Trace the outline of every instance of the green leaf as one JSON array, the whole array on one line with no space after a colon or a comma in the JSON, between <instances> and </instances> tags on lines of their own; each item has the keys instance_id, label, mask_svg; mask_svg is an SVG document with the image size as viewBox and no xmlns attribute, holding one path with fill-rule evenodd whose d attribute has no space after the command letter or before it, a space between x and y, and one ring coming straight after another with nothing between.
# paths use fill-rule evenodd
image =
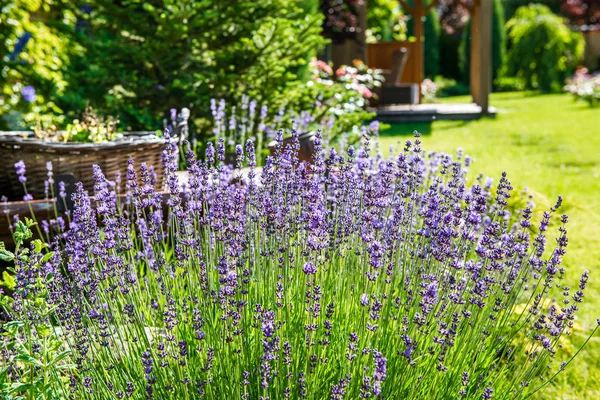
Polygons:
<instances>
[{"instance_id":1,"label":"green leaf","mask_svg":"<svg viewBox=\"0 0 600 400\"><path fill-rule=\"evenodd\" d=\"M14 254L11 252L5 249L5 246L4 242L0 242L0 260L8 262L12 261L14 258Z\"/></svg>"},{"instance_id":2,"label":"green leaf","mask_svg":"<svg viewBox=\"0 0 600 400\"><path fill-rule=\"evenodd\" d=\"M19 361L29 365L33 365L39 367L43 367L43 364L38 360L31 356L27 354L20 354L15 357L14 358L15 361Z\"/></svg>"},{"instance_id":3,"label":"green leaf","mask_svg":"<svg viewBox=\"0 0 600 400\"><path fill-rule=\"evenodd\" d=\"M43 257L40 262L43 263L47 262L54 254L54 252L47 252Z\"/></svg>"},{"instance_id":4,"label":"green leaf","mask_svg":"<svg viewBox=\"0 0 600 400\"><path fill-rule=\"evenodd\" d=\"M51 330L47 325L43 324L39 324L36 326L36 330L39 336L43 338L47 337L51 334Z\"/></svg>"},{"instance_id":5,"label":"green leaf","mask_svg":"<svg viewBox=\"0 0 600 400\"><path fill-rule=\"evenodd\" d=\"M44 245L42 241L38 239L34 239L32 243L33 243L35 250L36 253L40 253Z\"/></svg>"},{"instance_id":6,"label":"green leaf","mask_svg":"<svg viewBox=\"0 0 600 400\"><path fill-rule=\"evenodd\" d=\"M22 243L23 241L32 237L32 233L29 227L31 223L30 219L26 218L26 224L19 220L16 224L14 236L17 243Z\"/></svg>"},{"instance_id":7,"label":"green leaf","mask_svg":"<svg viewBox=\"0 0 600 400\"><path fill-rule=\"evenodd\" d=\"M14 334L18 329L24 327L25 323L21 321L11 321L4 324L3 325L3 329L12 334Z\"/></svg>"},{"instance_id":8,"label":"green leaf","mask_svg":"<svg viewBox=\"0 0 600 400\"><path fill-rule=\"evenodd\" d=\"M71 351L69 350L65 350L57 355L48 365L48 367L51 367L58 363L67 357L71 354Z\"/></svg>"},{"instance_id":9,"label":"green leaf","mask_svg":"<svg viewBox=\"0 0 600 400\"><path fill-rule=\"evenodd\" d=\"M23 392L33 388L33 384L29 383L16 383L12 384L10 389L9 392L10 394L15 393Z\"/></svg>"},{"instance_id":10,"label":"green leaf","mask_svg":"<svg viewBox=\"0 0 600 400\"><path fill-rule=\"evenodd\" d=\"M16 281L15 281L13 276L11 275L6 271L4 271L2 275L3 280L0 280L0 286L3 286L10 290L14 290L16 286Z\"/></svg>"}]
</instances>

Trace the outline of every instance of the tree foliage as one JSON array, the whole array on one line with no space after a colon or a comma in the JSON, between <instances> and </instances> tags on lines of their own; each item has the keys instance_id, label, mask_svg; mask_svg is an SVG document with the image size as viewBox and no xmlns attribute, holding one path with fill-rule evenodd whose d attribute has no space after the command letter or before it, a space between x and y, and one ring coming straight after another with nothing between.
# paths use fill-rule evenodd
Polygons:
<instances>
[{"instance_id":1,"label":"tree foliage","mask_svg":"<svg viewBox=\"0 0 600 400\"><path fill-rule=\"evenodd\" d=\"M75 17L72 13L64 12L62 0L13 0L4 2L0 7L0 129L22 128L38 119L40 115L51 113L60 114L61 110L57 105L55 99L63 93L68 84L62 72L68 66L69 54L78 50L78 46L71 46L66 38L62 37L58 28L48 21L59 20L75 24ZM21 94L24 88L34 89L28 97Z\"/></svg>"},{"instance_id":2,"label":"tree foliage","mask_svg":"<svg viewBox=\"0 0 600 400\"><path fill-rule=\"evenodd\" d=\"M506 71L508 75L515 76L524 80L527 88L545 91L558 91L564 83L566 78L571 75L583 55L585 45L581 33L571 31L566 25L564 20L555 14L547 7L537 4L531 5L519 8L512 19L507 23L508 35L511 45L507 57Z\"/></svg>"},{"instance_id":3,"label":"tree foliage","mask_svg":"<svg viewBox=\"0 0 600 400\"><path fill-rule=\"evenodd\" d=\"M424 33L425 37L424 44L424 70L425 76L433 79L438 75L440 68L440 45L441 27L438 14L434 7L432 8L426 17L424 24Z\"/></svg>"},{"instance_id":4,"label":"tree foliage","mask_svg":"<svg viewBox=\"0 0 600 400\"><path fill-rule=\"evenodd\" d=\"M510 20L515 14L518 8L532 4L538 4L543 5L547 7L554 13L559 13L560 9L560 0L502 0L504 8L506 21Z\"/></svg>"},{"instance_id":5,"label":"tree foliage","mask_svg":"<svg viewBox=\"0 0 600 400\"><path fill-rule=\"evenodd\" d=\"M51 99L69 116L75 116L89 104L101 114L116 116L127 129L157 129L171 107L189 107L197 125L210 115L209 98L223 98L235 104L243 93L266 105L274 102L276 97L284 96L288 83L297 79L298 66L308 61L306 55L326 42L320 35L322 18L319 12L307 13L293 0L230 1L212 0L189 1L185 0L89 0L84 7L74 2L55 4L54 11L71 18L49 18L41 24L60 32L59 39L82 51L62 52L69 55L61 69L60 82L64 82L64 90L54 91ZM37 2L12 0L11 7L33 15L42 5L24 9L23 4ZM48 85L55 81L45 80Z\"/></svg>"},{"instance_id":6,"label":"tree foliage","mask_svg":"<svg viewBox=\"0 0 600 400\"><path fill-rule=\"evenodd\" d=\"M561 10L569 19L572 25L581 27L582 26L600 26L600 1L596 0L561 0Z\"/></svg>"},{"instance_id":7,"label":"tree foliage","mask_svg":"<svg viewBox=\"0 0 600 400\"><path fill-rule=\"evenodd\" d=\"M397 0L369 0L367 10L367 37L369 41L373 42L397 40L398 41L406 40L406 24L404 14Z\"/></svg>"}]
</instances>

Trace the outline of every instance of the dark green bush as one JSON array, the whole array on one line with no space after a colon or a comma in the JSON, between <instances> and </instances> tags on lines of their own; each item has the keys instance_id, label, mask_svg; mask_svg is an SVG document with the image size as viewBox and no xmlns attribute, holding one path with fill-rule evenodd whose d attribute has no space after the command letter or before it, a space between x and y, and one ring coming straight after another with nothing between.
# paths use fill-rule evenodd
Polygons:
<instances>
[{"instance_id":1,"label":"dark green bush","mask_svg":"<svg viewBox=\"0 0 600 400\"><path fill-rule=\"evenodd\" d=\"M525 90L526 86L524 80L517 77L507 77L499 76L494 82L494 90L497 92L502 92L521 91Z\"/></svg>"},{"instance_id":2,"label":"dark green bush","mask_svg":"<svg viewBox=\"0 0 600 400\"><path fill-rule=\"evenodd\" d=\"M437 11L433 7L426 17L424 24L424 32L425 36L424 47L424 68L425 76L432 79L438 75L440 67L440 44L441 28Z\"/></svg>"},{"instance_id":3,"label":"dark green bush","mask_svg":"<svg viewBox=\"0 0 600 400\"><path fill-rule=\"evenodd\" d=\"M469 86L459 81L449 78L441 76L437 76L434 81L438 88L438 96L439 98L456 96L467 95L471 92Z\"/></svg>"},{"instance_id":4,"label":"dark green bush","mask_svg":"<svg viewBox=\"0 0 600 400\"><path fill-rule=\"evenodd\" d=\"M506 38L504 14L503 8L501 0L494 0L492 11L492 79L495 80L499 73L504 63L506 50ZM463 81L468 84L470 83L470 54L471 32L471 22L470 19L463 33L463 38L459 50L459 56L460 68L462 73Z\"/></svg>"},{"instance_id":5,"label":"dark green bush","mask_svg":"<svg viewBox=\"0 0 600 400\"><path fill-rule=\"evenodd\" d=\"M312 51L321 47L326 41L320 36L322 16L314 7L300 8L301 3L293 0L247 0L231 1L211 0L199 1L177 0L128 1L89 0L83 8L79 2L52 3L55 14L71 15L70 19L50 17L45 20L45 26L60 30L60 40L68 41L70 52L58 80L65 82L64 90L54 92L51 100L72 119L89 103L102 115L113 115L121 120L123 128L138 129L156 129L171 107L191 109L193 121L198 125L210 115L209 102L212 97L225 99L232 104L239 100L241 92L268 106L274 97L284 96L289 83L298 79L299 67L306 62ZM11 0L15 7L24 7L21 1ZM40 60L42 64L51 60L49 55ZM49 85L58 79L44 81Z\"/></svg>"},{"instance_id":6,"label":"dark green bush","mask_svg":"<svg viewBox=\"0 0 600 400\"><path fill-rule=\"evenodd\" d=\"M583 54L585 44L581 33L571 31L566 25L563 19L555 14L546 6L535 4L519 8L512 19L507 23L508 37L511 45L507 57L505 76L514 76L523 80L527 89L538 89L544 91L559 91L567 78L572 74Z\"/></svg>"},{"instance_id":7,"label":"dark green bush","mask_svg":"<svg viewBox=\"0 0 600 400\"><path fill-rule=\"evenodd\" d=\"M440 38L440 58L444 61L440 63L440 75L451 79L460 80L462 77L462 73L459 64L459 48L463 37L459 34L442 34Z\"/></svg>"}]
</instances>

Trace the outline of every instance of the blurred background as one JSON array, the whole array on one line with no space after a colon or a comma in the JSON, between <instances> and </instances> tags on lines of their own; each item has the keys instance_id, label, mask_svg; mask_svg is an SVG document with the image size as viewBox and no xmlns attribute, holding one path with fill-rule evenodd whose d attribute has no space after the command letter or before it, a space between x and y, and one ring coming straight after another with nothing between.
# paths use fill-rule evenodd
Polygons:
<instances>
[{"instance_id":1,"label":"blurred background","mask_svg":"<svg viewBox=\"0 0 600 400\"><path fill-rule=\"evenodd\" d=\"M79 116L88 104L101 115L117 117L123 130L151 130L160 128L171 108L190 107L194 128L200 136L210 135L211 116L210 99L224 99L229 106L241 103L244 95L267 107L269 115L274 117L283 105L302 111L314 93L304 87L314 76L309 60L316 57L337 67L359 59L371 67L391 67L392 58L385 55L385 45L409 49L398 83L414 83L422 86L427 101L453 96L470 94L471 13L480 0L424 0L400 2L395 0L277 0L224 2L219 0L186 1L182 0L141 1L125 0L68 1L64 0L3 0L0 21L0 130L27 129L36 124L55 124L62 127ZM600 2L596 0L488 0L491 4L491 80L493 92L533 90L545 93L560 93L578 68L590 73L598 70L600 57ZM413 68L416 20L421 20L423 54L418 68ZM426 11L420 19L408 10L417 6ZM423 69L414 78L412 69Z\"/></svg>"}]
</instances>

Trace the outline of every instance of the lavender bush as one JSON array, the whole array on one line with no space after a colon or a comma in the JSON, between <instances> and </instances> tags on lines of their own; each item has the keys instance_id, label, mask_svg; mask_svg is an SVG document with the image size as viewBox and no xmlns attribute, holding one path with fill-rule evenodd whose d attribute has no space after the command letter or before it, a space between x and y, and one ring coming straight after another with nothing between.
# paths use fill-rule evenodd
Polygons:
<instances>
[{"instance_id":1,"label":"lavender bush","mask_svg":"<svg viewBox=\"0 0 600 400\"><path fill-rule=\"evenodd\" d=\"M226 104L224 99L211 99L210 105L212 120L206 123L212 128L210 133L216 140L223 139L229 153L235 153L236 143L243 143L249 139L254 139L258 164L262 165L268 152L267 145L275 139L278 132L291 124L302 133L321 131L322 139L324 143L343 147L347 144L360 140L361 132L359 127L372 119L374 114L366 111L374 89L381 86L383 79L380 70L368 68L364 63L357 61L351 66L342 66L334 71L331 66L322 61L312 59L309 66L312 73L311 79L305 83L296 83L293 90L288 90L285 95L274 98L275 107L269 110L268 106L244 94L236 105Z\"/></svg>"},{"instance_id":2,"label":"lavender bush","mask_svg":"<svg viewBox=\"0 0 600 400\"><path fill-rule=\"evenodd\" d=\"M178 399L213 398L271 399L296 398L484 399L527 398L548 384L580 351L559 351L574 322L589 275L585 272L575 290L564 285L561 261L567 245L566 216L553 217L561 202L544 214L537 232L533 234L531 207L511 213L506 210L512 187L504 174L494 189L489 182L467 180L468 157L423 152L419 138L407 142L403 152L388 159L372 154L367 136L359 149L342 155L333 150L325 154L319 134L315 140L316 152L313 165L296 162L298 144L282 147L279 137L280 150L257 175L253 140L236 148L238 167L244 162L251 168L246 177L223 165L225 143L207 147L206 161L197 161L192 151L187 151L189 182L183 189L176 176L177 146L168 140L164 158L169 192L164 198L153 185L149 166L130 161L123 184L108 181L97 167L94 198L77 187L70 226L46 246L40 240L29 243L33 221L16 222L14 254L2 249L1 256L15 263L14 296L0 299L10 321L3 325L0 359L0 392L7 398L75 398L79 399L136 398ZM553 218L559 220L557 243L546 251L546 232Z\"/></svg>"}]
</instances>

